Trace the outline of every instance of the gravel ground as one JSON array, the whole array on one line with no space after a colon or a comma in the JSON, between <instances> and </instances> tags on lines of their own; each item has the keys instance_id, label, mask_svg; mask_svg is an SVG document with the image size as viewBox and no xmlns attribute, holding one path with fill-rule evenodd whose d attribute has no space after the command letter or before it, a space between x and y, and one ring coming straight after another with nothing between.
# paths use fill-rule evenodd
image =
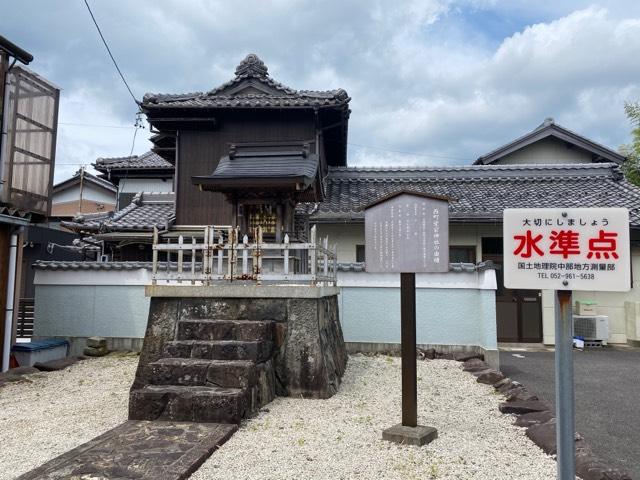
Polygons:
<instances>
[{"instance_id":1,"label":"gravel ground","mask_svg":"<svg viewBox=\"0 0 640 480\"><path fill-rule=\"evenodd\" d=\"M442 360L418 362L418 393L419 423L437 427L440 437L431 444L421 448L400 446L381 440L381 430L400 422L400 362L398 358L352 356L339 394L328 400L311 400L279 398L270 404L255 418L244 423L241 429L192 476L191 480L232 479L422 479L511 479L551 480L556 478L556 463L524 436L524 429L513 426L511 417L500 414L497 407L502 398L489 386L478 384L471 375L462 371L460 363Z\"/></svg>"},{"instance_id":2,"label":"gravel ground","mask_svg":"<svg viewBox=\"0 0 640 480\"><path fill-rule=\"evenodd\" d=\"M6 385L0 389L0 479L12 479L81 444L127 420L128 391L132 382L138 360L138 356L109 356L80 362L62 371L30 375L27 382Z\"/></svg>"},{"instance_id":3,"label":"gravel ground","mask_svg":"<svg viewBox=\"0 0 640 480\"><path fill-rule=\"evenodd\" d=\"M422 448L400 446L380 440L382 430L398 422L400 417L400 363L398 358L352 356L340 392L329 400L277 399L255 418L244 423L241 429L192 476L192 480L217 479L382 479L529 479L534 480L555 479L556 463L525 437L523 429L513 426L511 418L500 414L496 408L501 399L489 386L477 384L472 376L462 371L460 363L442 360L418 362L419 402L419 423L439 428L439 439ZM126 420L128 392L135 372L138 357L106 357L81 362L63 371L31 375L28 383L10 384L0 389L0 479L11 479L89 440Z\"/></svg>"}]
</instances>

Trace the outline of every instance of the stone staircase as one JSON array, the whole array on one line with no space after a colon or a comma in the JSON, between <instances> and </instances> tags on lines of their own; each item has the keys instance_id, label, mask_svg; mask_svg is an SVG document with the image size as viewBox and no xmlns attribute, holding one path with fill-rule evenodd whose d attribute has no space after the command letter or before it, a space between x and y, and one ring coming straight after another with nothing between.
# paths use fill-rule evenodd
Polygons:
<instances>
[{"instance_id":1,"label":"stone staircase","mask_svg":"<svg viewBox=\"0 0 640 480\"><path fill-rule=\"evenodd\" d=\"M274 321L189 319L178 320L175 340L165 343L162 358L145 365L142 375L144 385L130 392L130 420L163 420L217 423L237 423L271 401L275 396L275 377L273 364L274 346Z\"/></svg>"}]
</instances>

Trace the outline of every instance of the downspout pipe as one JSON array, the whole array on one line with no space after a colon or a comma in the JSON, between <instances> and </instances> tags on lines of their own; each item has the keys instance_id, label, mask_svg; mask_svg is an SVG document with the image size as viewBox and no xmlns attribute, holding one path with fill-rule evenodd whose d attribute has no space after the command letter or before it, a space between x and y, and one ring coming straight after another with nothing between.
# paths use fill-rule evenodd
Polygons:
<instances>
[{"instance_id":1,"label":"downspout pipe","mask_svg":"<svg viewBox=\"0 0 640 480\"><path fill-rule=\"evenodd\" d=\"M4 322L4 337L2 357L2 372L6 372L9 368L13 325L14 298L15 292L16 267L18 240L18 233L14 231L11 235L10 239L9 254L9 264L6 297L6 304Z\"/></svg>"}]
</instances>

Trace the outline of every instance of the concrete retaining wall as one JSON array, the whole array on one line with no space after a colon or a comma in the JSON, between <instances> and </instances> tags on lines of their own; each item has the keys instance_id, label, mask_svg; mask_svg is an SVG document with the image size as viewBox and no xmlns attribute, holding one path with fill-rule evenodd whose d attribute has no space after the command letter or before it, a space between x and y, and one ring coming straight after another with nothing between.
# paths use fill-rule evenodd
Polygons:
<instances>
[{"instance_id":1,"label":"concrete retaining wall","mask_svg":"<svg viewBox=\"0 0 640 480\"><path fill-rule=\"evenodd\" d=\"M40 270L36 271L35 335L43 337L64 337L70 339L72 351L76 354L83 348L85 337L96 335L108 337L111 349L121 348L139 350L145 333L149 308L149 299L144 294L144 287L152 282L150 272L144 269L114 271L102 270ZM418 274L416 280L417 290L417 339L419 344L440 346L442 351L455 347L459 350L478 347L489 357L497 351L495 315L495 272L489 270L482 272L464 272L440 274ZM342 293L338 296L340 315L345 341L354 344L391 344L400 342L399 276L391 274L372 274L361 272L340 272L337 279Z\"/></svg>"},{"instance_id":2,"label":"concrete retaining wall","mask_svg":"<svg viewBox=\"0 0 640 480\"><path fill-rule=\"evenodd\" d=\"M496 278L493 269L480 272L451 272L444 274L417 274L416 279L416 332L418 344L435 348L440 352L468 351L484 353L488 359L497 365L497 339L495 313L495 292ZM374 274L362 272L339 272L338 283L341 289L340 302L341 322L346 342L350 345L360 345L362 351L372 351L371 348L363 348L365 344L381 346L379 351L387 351L389 344L400 344L400 298L399 275L389 274Z\"/></svg>"}]
</instances>

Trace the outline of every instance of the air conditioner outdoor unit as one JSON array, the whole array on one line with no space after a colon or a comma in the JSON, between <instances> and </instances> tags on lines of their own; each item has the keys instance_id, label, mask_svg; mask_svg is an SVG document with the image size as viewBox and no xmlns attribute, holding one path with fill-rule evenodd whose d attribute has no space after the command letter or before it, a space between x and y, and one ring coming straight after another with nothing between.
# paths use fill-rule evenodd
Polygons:
<instances>
[{"instance_id":1,"label":"air conditioner outdoor unit","mask_svg":"<svg viewBox=\"0 0 640 480\"><path fill-rule=\"evenodd\" d=\"M587 316L573 315L573 331L575 337L581 337L588 341L601 341L603 345L607 344L609 336L609 318L603 315Z\"/></svg>"}]
</instances>

